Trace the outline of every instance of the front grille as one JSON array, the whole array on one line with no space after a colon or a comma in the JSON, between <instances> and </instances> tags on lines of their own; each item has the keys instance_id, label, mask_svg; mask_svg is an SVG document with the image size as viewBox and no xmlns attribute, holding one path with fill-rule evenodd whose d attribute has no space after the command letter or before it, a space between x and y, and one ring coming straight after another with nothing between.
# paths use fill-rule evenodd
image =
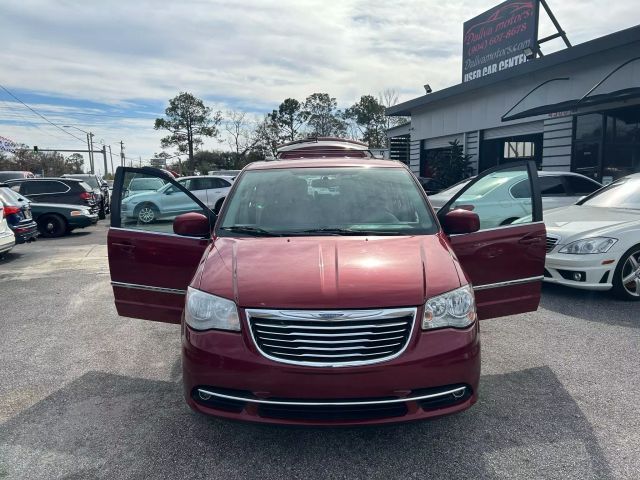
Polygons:
<instances>
[{"instance_id":1,"label":"front grille","mask_svg":"<svg viewBox=\"0 0 640 480\"><path fill-rule=\"evenodd\" d=\"M558 242L559 241L559 237L547 235L546 238L546 251L547 253L551 252Z\"/></svg>"},{"instance_id":2,"label":"front grille","mask_svg":"<svg viewBox=\"0 0 640 480\"><path fill-rule=\"evenodd\" d=\"M266 357L279 362L313 366L349 366L376 363L396 357L405 349L412 331L416 314L416 308L403 308L399 309L324 311L285 311L248 309L247 315L253 340L261 353Z\"/></svg>"}]
</instances>

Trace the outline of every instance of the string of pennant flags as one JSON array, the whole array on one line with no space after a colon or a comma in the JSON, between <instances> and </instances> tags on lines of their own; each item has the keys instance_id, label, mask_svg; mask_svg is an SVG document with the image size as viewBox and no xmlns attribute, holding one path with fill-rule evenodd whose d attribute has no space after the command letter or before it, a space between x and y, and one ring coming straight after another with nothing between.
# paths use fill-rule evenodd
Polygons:
<instances>
[{"instance_id":1,"label":"string of pennant flags","mask_svg":"<svg viewBox=\"0 0 640 480\"><path fill-rule=\"evenodd\" d=\"M17 143L10 139L2 136L0 136L0 151L5 152L14 153L17 148L18 150L19 146Z\"/></svg>"}]
</instances>

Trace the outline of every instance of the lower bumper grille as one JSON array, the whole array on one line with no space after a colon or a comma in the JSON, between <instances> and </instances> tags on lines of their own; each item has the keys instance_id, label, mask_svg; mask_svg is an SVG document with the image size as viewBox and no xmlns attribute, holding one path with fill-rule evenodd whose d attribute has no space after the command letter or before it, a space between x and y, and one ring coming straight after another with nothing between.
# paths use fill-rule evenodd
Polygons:
<instances>
[{"instance_id":1,"label":"lower bumper grille","mask_svg":"<svg viewBox=\"0 0 640 480\"><path fill-rule=\"evenodd\" d=\"M252 337L259 351L266 357L279 362L302 365L325 367L364 365L388 360L401 354L407 346L415 322L416 308L399 309L324 311L284 311L250 309L246 311Z\"/></svg>"},{"instance_id":2,"label":"lower bumper grille","mask_svg":"<svg viewBox=\"0 0 640 480\"><path fill-rule=\"evenodd\" d=\"M337 406L291 406L261 405L258 410L259 415L263 417L278 419L299 420L316 420L337 421L360 420L369 420L386 418L399 417L406 415L408 410L405 404L388 404L390 405L345 407Z\"/></svg>"}]
</instances>

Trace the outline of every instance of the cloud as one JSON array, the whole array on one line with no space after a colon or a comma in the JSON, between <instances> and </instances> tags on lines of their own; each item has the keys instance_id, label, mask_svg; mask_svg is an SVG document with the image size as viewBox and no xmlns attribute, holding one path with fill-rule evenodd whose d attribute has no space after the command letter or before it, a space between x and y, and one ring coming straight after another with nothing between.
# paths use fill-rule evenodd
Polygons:
<instances>
[{"instance_id":1,"label":"cloud","mask_svg":"<svg viewBox=\"0 0 640 480\"><path fill-rule=\"evenodd\" d=\"M153 131L153 113L161 112L169 99L180 91L190 91L216 108L245 110L257 115L269 111L287 97L302 99L316 91L330 92L345 107L363 94L375 94L389 87L398 91L402 101L420 95L424 82L438 89L460 82L462 22L500 2L488 0L394 0L344 0L336 3L323 0L247 0L238 2L193 0L179 2L110 0L88 2L81 0L3 0L0 27L2 83L22 97L40 93L39 108L56 114L55 119L91 128L113 142L123 139L132 155L148 157L159 148L160 132ZM550 1L552 9L575 44L627 27L637 22L636 7L628 2L613 3L605 8L594 0L578 2ZM68 136L50 126L29 127L4 120L0 101L0 135L23 137L30 143L61 140L50 135ZM551 33L551 24L542 17L541 36ZM100 112L128 118L85 115ZM561 48L558 41L544 49ZM64 110L71 106L89 111ZM221 146L211 141L206 146Z\"/></svg>"}]
</instances>

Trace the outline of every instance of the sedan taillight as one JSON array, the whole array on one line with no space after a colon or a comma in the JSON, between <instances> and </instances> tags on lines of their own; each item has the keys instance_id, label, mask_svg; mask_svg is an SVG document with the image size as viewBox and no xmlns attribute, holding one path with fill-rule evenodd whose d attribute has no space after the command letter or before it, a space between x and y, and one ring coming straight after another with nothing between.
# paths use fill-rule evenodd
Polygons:
<instances>
[{"instance_id":1,"label":"sedan taillight","mask_svg":"<svg viewBox=\"0 0 640 480\"><path fill-rule=\"evenodd\" d=\"M84 192L80 193L80 198L84 200L91 200L92 198L92 194L89 192Z\"/></svg>"}]
</instances>

